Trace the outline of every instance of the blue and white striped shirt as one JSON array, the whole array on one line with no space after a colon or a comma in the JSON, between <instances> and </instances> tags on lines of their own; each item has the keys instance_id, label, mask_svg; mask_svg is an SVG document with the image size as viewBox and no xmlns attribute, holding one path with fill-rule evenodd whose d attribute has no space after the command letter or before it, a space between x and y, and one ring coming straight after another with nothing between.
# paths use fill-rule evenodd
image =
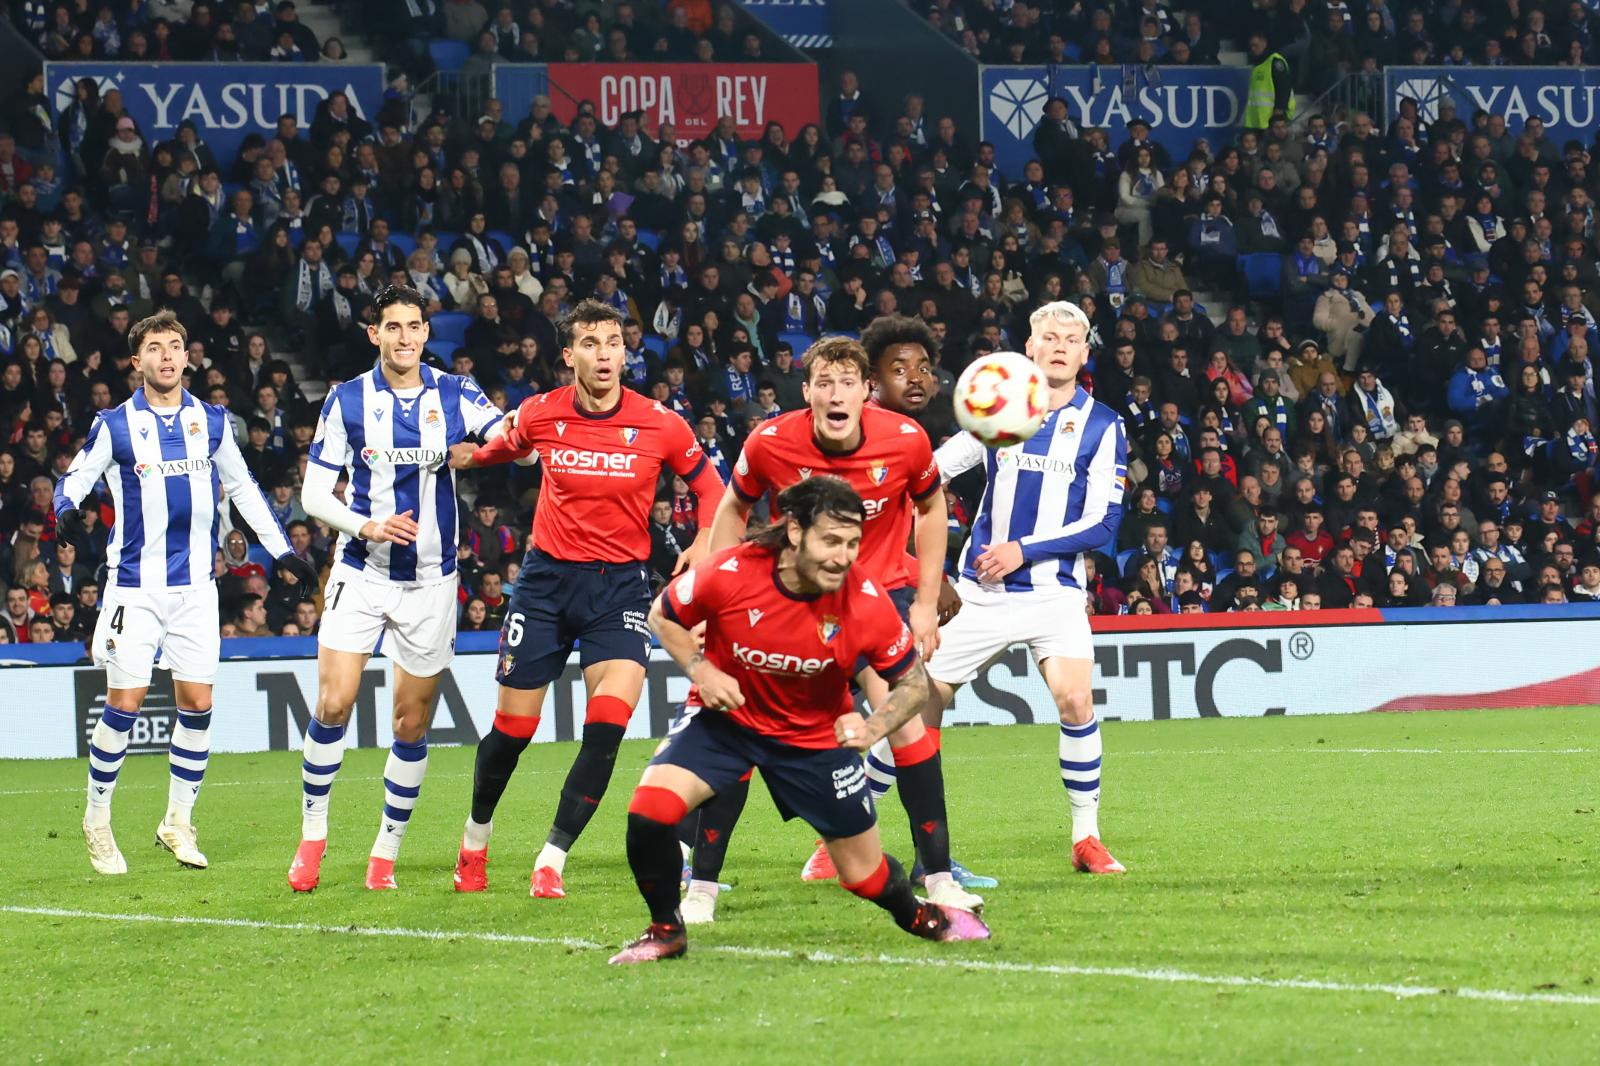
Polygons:
<instances>
[{"instance_id":1,"label":"blue and white striped shirt","mask_svg":"<svg viewBox=\"0 0 1600 1066\"><path fill-rule=\"evenodd\" d=\"M221 498L229 499L274 558L290 552L290 545L238 448L226 410L203 402L183 390L179 409L168 414L152 408L142 388L123 404L100 413L90 428L85 445L57 485L53 504L57 515L78 506L104 475L117 513L107 541L107 587L158 592L212 582Z\"/></svg>"},{"instance_id":2,"label":"blue and white striped shirt","mask_svg":"<svg viewBox=\"0 0 1600 1066\"><path fill-rule=\"evenodd\" d=\"M1024 565L1003 580L1006 591L1044 590L1061 586L1082 589L1086 582L1082 555L1113 543L1120 523L1126 479L1127 446L1122 421L1111 407L1096 401L1080 385L1067 405L1051 412L1035 435L1021 445L990 450L969 433L959 433L934 453L946 482L984 461L988 480L962 561L962 576L976 582L976 560L985 547L1017 540L1023 548Z\"/></svg>"},{"instance_id":3,"label":"blue and white striped shirt","mask_svg":"<svg viewBox=\"0 0 1600 1066\"><path fill-rule=\"evenodd\" d=\"M407 586L434 584L455 575L459 521L454 472L448 465L449 448L473 435L481 436L503 417L471 379L421 366L422 389L415 397L398 396L376 364L372 371L338 385L326 397L308 460L329 469L349 472L348 507L359 515L380 520L410 511L420 530L413 544L371 543L342 533L337 550L341 561L375 578Z\"/></svg>"}]
</instances>

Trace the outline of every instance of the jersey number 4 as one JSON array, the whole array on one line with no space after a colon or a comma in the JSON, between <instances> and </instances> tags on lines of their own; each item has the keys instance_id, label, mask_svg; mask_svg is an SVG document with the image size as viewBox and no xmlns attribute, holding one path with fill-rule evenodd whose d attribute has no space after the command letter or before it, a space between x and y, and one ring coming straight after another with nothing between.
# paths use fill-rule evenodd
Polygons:
<instances>
[{"instance_id":1,"label":"jersey number 4","mask_svg":"<svg viewBox=\"0 0 1600 1066\"><path fill-rule=\"evenodd\" d=\"M125 608L119 605L114 611L108 624L109 628L120 635L124 632L124 614Z\"/></svg>"}]
</instances>

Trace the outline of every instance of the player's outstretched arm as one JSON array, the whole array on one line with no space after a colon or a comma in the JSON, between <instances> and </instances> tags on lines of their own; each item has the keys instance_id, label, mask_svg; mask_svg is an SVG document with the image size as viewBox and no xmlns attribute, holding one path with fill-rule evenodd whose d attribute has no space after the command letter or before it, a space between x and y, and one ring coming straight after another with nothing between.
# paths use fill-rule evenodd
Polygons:
<instances>
[{"instance_id":1,"label":"player's outstretched arm","mask_svg":"<svg viewBox=\"0 0 1600 1066\"><path fill-rule=\"evenodd\" d=\"M943 491L937 488L925 498L916 502L914 537L918 567L918 580L915 598L910 610L910 624L920 655L930 659L939 645L940 602L945 557L948 541L948 511Z\"/></svg>"},{"instance_id":2,"label":"player's outstretched arm","mask_svg":"<svg viewBox=\"0 0 1600 1066\"><path fill-rule=\"evenodd\" d=\"M486 433L486 442L474 450L471 456L459 462L453 453L450 464L457 469L467 469L516 462L520 465L531 465L536 460L533 441L523 435L522 428L527 419L525 409L534 399L530 398L520 407L494 423Z\"/></svg>"},{"instance_id":3,"label":"player's outstretched arm","mask_svg":"<svg viewBox=\"0 0 1600 1066\"><path fill-rule=\"evenodd\" d=\"M891 682L890 692L882 707L875 710L869 719L863 719L859 713L853 711L837 719L835 725L836 738L840 746L858 751L865 751L878 741L898 730L921 711L929 694L930 681L921 660L916 658L907 669Z\"/></svg>"},{"instance_id":4,"label":"player's outstretched arm","mask_svg":"<svg viewBox=\"0 0 1600 1066\"><path fill-rule=\"evenodd\" d=\"M947 484L957 476L985 461L987 448L969 432L961 431L944 442L934 453L943 483Z\"/></svg>"},{"instance_id":5,"label":"player's outstretched arm","mask_svg":"<svg viewBox=\"0 0 1600 1066\"><path fill-rule=\"evenodd\" d=\"M286 533L272 512L258 484L246 464L232 432L224 427L217 450L212 457L225 495L235 506L247 525L255 532L260 543L275 559L293 554Z\"/></svg>"},{"instance_id":6,"label":"player's outstretched arm","mask_svg":"<svg viewBox=\"0 0 1600 1066\"><path fill-rule=\"evenodd\" d=\"M665 592L653 602L648 622L663 647L698 689L702 706L709 710L725 711L743 705L744 698L736 680L705 659L698 641L689 627L668 614L673 611L667 599L669 593Z\"/></svg>"},{"instance_id":7,"label":"player's outstretched arm","mask_svg":"<svg viewBox=\"0 0 1600 1066\"><path fill-rule=\"evenodd\" d=\"M723 493L715 511L710 530L708 553L718 551L738 543L745 535L753 503L747 502L731 484Z\"/></svg>"}]
</instances>

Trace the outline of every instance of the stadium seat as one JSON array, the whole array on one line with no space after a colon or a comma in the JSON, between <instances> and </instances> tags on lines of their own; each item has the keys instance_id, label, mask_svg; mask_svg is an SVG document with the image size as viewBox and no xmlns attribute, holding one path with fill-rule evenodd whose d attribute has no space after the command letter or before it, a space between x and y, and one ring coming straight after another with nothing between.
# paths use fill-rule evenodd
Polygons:
<instances>
[{"instance_id":1,"label":"stadium seat","mask_svg":"<svg viewBox=\"0 0 1600 1066\"><path fill-rule=\"evenodd\" d=\"M430 319L431 338L432 342L445 342L457 345L463 342L466 330L472 321L472 315L460 312L441 312Z\"/></svg>"},{"instance_id":2,"label":"stadium seat","mask_svg":"<svg viewBox=\"0 0 1600 1066\"><path fill-rule=\"evenodd\" d=\"M834 337L842 337L854 340L859 340L859 333L851 331L825 331L820 335L825 338Z\"/></svg>"},{"instance_id":3,"label":"stadium seat","mask_svg":"<svg viewBox=\"0 0 1600 1066\"><path fill-rule=\"evenodd\" d=\"M519 243L510 233L502 230L489 230L487 234L489 238L499 242L501 246L507 253Z\"/></svg>"},{"instance_id":4,"label":"stadium seat","mask_svg":"<svg viewBox=\"0 0 1600 1066\"><path fill-rule=\"evenodd\" d=\"M784 331L777 336L780 343L789 343L797 360L814 343L814 339L807 334L797 331Z\"/></svg>"},{"instance_id":5,"label":"stadium seat","mask_svg":"<svg viewBox=\"0 0 1600 1066\"><path fill-rule=\"evenodd\" d=\"M1245 277L1250 297L1256 299L1278 297L1281 293L1281 274L1282 258L1280 254L1267 252L1242 255L1238 257L1238 268Z\"/></svg>"},{"instance_id":6,"label":"stadium seat","mask_svg":"<svg viewBox=\"0 0 1600 1066\"><path fill-rule=\"evenodd\" d=\"M460 345L453 341L431 338L425 346L425 351L440 358L448 367ZM437 315L432 321L437 322Z\"/></svg>"},{"instance_id":7,"label":"stadium seat","mask_svg":"<svg viewBox=\"0 0 1600 1066\"><path fill-rule=\"evenodd\" d=\"M664 358L668 349L668 342L666 338L652 334L646 334L643 339L643 346L659 358Z\"/></svg>"},{"instance_id":8,"label":"stadium seat","mask_svg":"<svg viewBox=\"0 0 1600 1066\"><path fill-rule=\"evenodd\" d=\"M1173 511L1173 505L1170 499L1158 495L1156 502L1156 506L1158 511L1166 515L1171 515Z\"/></svg>"},{"instance_id":9,"label":"stadium seat","mask_svg":"<svg viewBox=\"0 0 1600 1066\"><path fill-rule=\"evenodd\" d=\"M653 252L658 250L661 242L661 238L659 234L651 230L639 230L637 234L637 239L639 244L647 248Z\"/></svg>"},{"instance_id":10,"label":"stadium seat","mask_svg":"<svg viewBox=\"0 0 1600 1066\"><path fill-rule=\"evenodd\" d=\"M1134 547L1117 553L1116 560L1117 570L1119 576L1125 573L1129 561L1136 555L1142 553L1142 548Z\"/></svg>"},{"instance_id":11,"label":"stadium seat","mask_svg":"<svg viewBox=\"0 0 1600 1066\"><path fill-rule=\"evenodd\" d=\"M392 233L389 239L392 245L408 258L416 249L416 241L414 237L408 234Z\"/></svg>"},{"instance_id":12,"label":"stadium seat","mask_svg":"<svg viewBox=\"0 0 1600 1066\"><path fill-rule=\"evenodd\" d=\"M356 234L342 232L335 235L336 242L346 257L353 257L361 238Z\"/></svg>"},{"instance_id":13,"label":"stadium seat","mask_svg":"<svg viewBox=\"0 0 1600 1066\"><path fill-rule=\"evenodd\" d=\"M434 40L429 43L429 53L435 67L440 73L457 73L463 68L472 51L466 43L453 40Z\"/></svg>"},{"instance_id":14,"label":"stadium seat","mask_svg":"<svg viewBox=\"0 0 1600 1066\"><path fill-rule=\"evenodd\" d=\"M269 582L273 576L276 561L274 556L264 547L259 544L251 544L246 551L248 560L262 567ZM269 491L271 486L262 485L263 491Z\"/></svg>"}]
</instances>

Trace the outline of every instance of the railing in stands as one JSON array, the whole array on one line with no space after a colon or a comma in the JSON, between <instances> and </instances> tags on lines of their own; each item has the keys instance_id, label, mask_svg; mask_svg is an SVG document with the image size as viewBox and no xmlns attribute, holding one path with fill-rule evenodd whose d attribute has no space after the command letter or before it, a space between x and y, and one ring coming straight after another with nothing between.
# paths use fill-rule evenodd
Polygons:
<instances>
[{"instance_id":1,"label":"railing in stands","mask_svg":"<svg viewBox=\"0 0 1600 1066\"><path fill-rule=\"evenodd\" d=\"M1312 103L1300 111L1292 125L1297 130L1303 129L1311 115L1321 114L1328 119L1330 129L1341 127L1355 112L1366 112L1379 130L1385 130L1388 125L1388 103L1384 95L1384 76L1380 72L1358 72L1345 75L1314 99Z\"/></svg>"}]
</instances>

